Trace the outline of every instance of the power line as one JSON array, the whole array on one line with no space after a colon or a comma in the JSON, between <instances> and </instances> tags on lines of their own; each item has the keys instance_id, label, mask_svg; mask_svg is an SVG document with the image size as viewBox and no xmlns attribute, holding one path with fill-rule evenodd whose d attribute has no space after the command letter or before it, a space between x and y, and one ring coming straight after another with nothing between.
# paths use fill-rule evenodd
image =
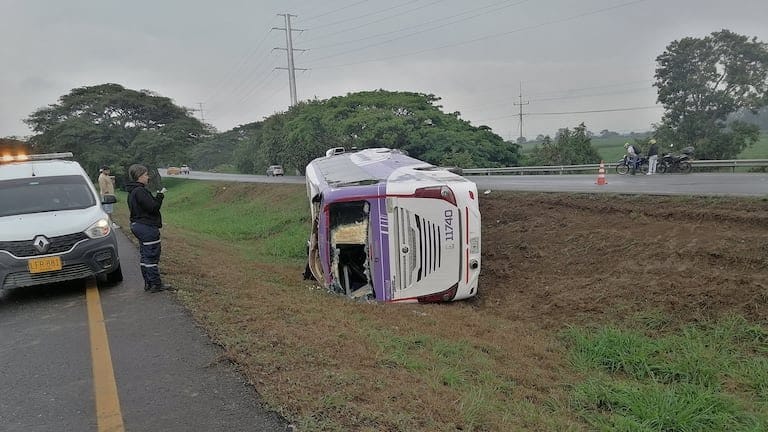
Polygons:
<instances>
[{"instance_id":1,"label":"power line","mask_svg":"<svg viewBox=\"0 0 768 432\"><path fill-rule=\"evenodd\" d=\"M409 0L404 2L397 5L391 6L387 8L376 11L370 12L359 16L338 21L324 24L312 27L311 30L315 30L319 28L327 27L351 21L360 19L365 17L375 15L384 12L413 4L413 2ZM443 1L445 0L435 0L432 4ZM328 35L318 36L320 37L324 37L337 33L332 33ZM418 8L425 7L422 6Z\"/></svg>"},{"instance_id":2,"label":"power line","mask_svg":"<svg viewBox=\"0 0 768 432\"><path fill-rule=\"evenodd\" d=\"M583 90L589 90L607 88L619 87L631 84L635 84L642 83L651 84L654 82L647 79L640 80L628 81L610 84L603 84L596 86L583 87L579 88L567 89L561 89L538 93L529 95L535 97L556 94L555 95L559 94L582 91Z\"/></svg>"},{"instance_id":3,"label":"power line","mask_svg":"<svg viewBox=\"0 0 768 432\"><path fill-rule=\"evenodd\" d=\"M322 34L313 38L316 39L323 39L332 36L352 31L361 28L367 28L371 25L384 21L422 9L444 1L446 0L435 0L433 2L418 6L396 14L387 16L373 21L366 22L357 26L344 29L335 32ZM368 39L382 35L376 35L374 36L370 36L363 38L356 38L351 42ZM397 31L393 31L382 33L387 34L394 32L399 32ZM310 29L315 31L315 28ZM334 44L329 45L330 46L334 46ZM406 3L407 5L412 3Z\"/></svg>"},{"instance_id":4,"label":"power line","mask_svg":"<svg viewBox=\"0 0 768 432\"><path fill-rule=\"evenodd\" d=\"M550 101L561 100L576 99L594 97L613 95L624 94L632 93L642 91L647 91L653 89L650 87L638 87L634 88L610 92L597 93L589 94L566 96L554 97L546 98L530 99L534 102Z\"/></svg>"},{"instance_id":5,"label":"power line","mask_svg":"<svg viewBox=\"0 0 768 432\"><path fill-rule=\"evenodd\" d=\"M578 95L534 99L528 99L533 102L544 101L559 100L576 99L632 93L652 89L648 87L637 88L612 92L594 93ZM540 94L565 94L572 92L584 90L617 87L638 82L648 82L644 80L642 81L635 81L606 85L579 88L575 89L563 89L551 92L539 93ZM497 102L467 107L463 107L462 111L472 111L490 109L495 107L508 105L509 101L507 96L503 96L503 99ZM491 90L495 93L500 94L512 85L495 88ZM475 95L486 93L487 92L476 92Z\"/></svg>"},{"instance_id":6,"label":"power line","mask_svg":"<svg viewBox=\"0 0 768 432\"><path fill-rule=\"evenodd\" d=\"M657 105L652 106L634 107L622 108L618 108L594 110L575 111L563 112L554 112L526 113L525 116L534 116L557 115L583 114L594 113L618 112L627 111L631 111L651 109L663 109L663 106ZM517 114L513 114L487 119L482 119L479 121L492 121L510 118L517 116Z\"/></svg>"},{"instance_id":7,"label":"power line","mask_svg":"<svg viewBox=\"0 0 768 432\"><path fill-rule=\"evenodd\" d=\"M425 22L391 31L369 36L313 48L316 49L323 49L336 46L350 44L391 34L405 31L417 28L421 28L422 30L382 42L386 43L445 27L453 24L470 20L479 16L499 11L529 1L525 0L510 4L508 0L472 9L449 16ZM505 5L461 19L452 21L423 30L423 26L452 19L463 15L492 7L498 6L500 4ZM342 33L382 21L389 18L384 19L367 23L361 26L338 32L326 36ZM422 6L425 7L430 6L432 3ZM417 9L413 9L408 12L410 12Z\"/></svg>"},{"instance_id":8,"label":"power line","mask_svg":"<svg viewBox=\"0 0 768 432\"><path fill-rule=\"evenodd\" d=\"M272 30L268 30L247 55L243 57L236 67L228 69L227 73L224 76L217 84L209 97L205 99L206 104L214 98L224 89L226 83L234 78L236 74L240 71L257 52L267 39L271 31Z\"/></svg>"},{"instance_id":9,"label":"power line","mask_svg":"<svg viewBox=\"0 0 768 432\"><path fill-rule=\"evenodd\" d=\"M274 73L278 70L274 67L263 79L256 84L252 86L246 91L244 92L239 100L239 103L242 104L249 100L257 91L269 86L278 78L278 74Z\"/></svg>"},{"instance_id":10,"label":"power line","mask_svg":"<svg viewBox=\"0 0 768 432\"><path fill-rule=\"evenodd\" d=\"M659 105L655 105L653 106L636 107L624 108L615 108L611 109L591 110L580 111L562 112L553 112L531 113L525 115L532 116L555 115L581 114L590 113L620 112L623 111L630 111L650 109L663 109L663 106Z\"/></svg>"},{"instance_id":11,"label":"power line","mask_svg":"<svg viewBox=\"0 0 768 432\"><path fill-rule=\"evenodd\" d=\"M421 54L432 51L453 47L465 45L481 41L504 36L553 24L558 24L587 16L621 8L647 1L649 0L634 0L628 2L575 15L560 19L549 21L504 32L492 34L469 40L420 50L398 55L363 61L327 66L314 67L317 69L329 69L382 61Z\"/></svg>"},{"instance_id":12,"label":"power line","mask_svg":"<svg viewBox=\"0 0 768 432\"><path fill-rule=\"evenodd\" d=\"M315 60L316 61L320 61L335 57L352 52L360 51L369 48L382 45L399 40L438 29L460 22L466 21L482 15L500 10L509 7L518 5L526 2L530 0L524 0L499 8L481 13L465 18L456 20L429 28L407 34L379 42L367 45L343 52L329 55Z\"/></svg>"},{"instance_id":13,"label":"power line","mask_svg":"<svg viewBox=\"0 0 768 432\"><path fill-rule=\"evenodd\" d=\"M371 0L361 0L349 5L343 6L339 8L317 15L308 17L310 18L305 19L305 21L309 21L317 19L321 17L325 16L344 10L351 8L360 4L367 2Z\"/></svg>"}]
</instances>

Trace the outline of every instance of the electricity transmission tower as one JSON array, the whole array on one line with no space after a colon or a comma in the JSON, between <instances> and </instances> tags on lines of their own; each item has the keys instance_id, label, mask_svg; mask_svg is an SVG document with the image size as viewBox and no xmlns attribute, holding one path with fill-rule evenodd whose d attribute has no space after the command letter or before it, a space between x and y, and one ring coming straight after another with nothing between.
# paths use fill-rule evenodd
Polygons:
<instances>
[{"instance_id":1,"label":"electricity transmission tower","mask_svg":"<svg viewBox=\"0 0 768 432\"><path fill-rule=\"evenodd\" d=\"M192 112L199 111L200 113L200 119L202 123L205 123L204 113L203 106L203 102L198 102L199 109L190 109L190 111L194 111Z\"/></svg>"},{"instance_id":2,"label":"electricity transmission tower","mask_svg":"<svg viewBox=\"0 0 768 432\"><path fill-rule=\"evenodd\" d=\"M519 112L520 132L519 141L522 141L524 139L523 134L523 105L527 105L531 102L529 101L525 101L527 102L523 103L522 98L522 82L520 82L520 84L519 103L513 103L513 105L521 107L520 108Z\"/></svg>"},{"instance_id":3,"label":"electricity transmission tower","mask_svg":"<svg viewBox=\"0 0 768 432\"><path fill-rule=\"evenodd\" d=\"M278 14L278 16L283 16L285 20L285 28L273 27L272 30L283 30L286 34L286 48L282 48L278 47L273 49L284 50L287 52L287 61L288 67L277 67L276 69L288 70L291 102L291 107L297 104L297 97L295 77L295 70L305 71L308 69L296 68L294 66L293 51L305 51L307 50L293 48L292 39L292 33L295 31L304 31L297 29L291 29L291 17L296 17L296 15L286 14Z\"/></svg>"}]
</instances>

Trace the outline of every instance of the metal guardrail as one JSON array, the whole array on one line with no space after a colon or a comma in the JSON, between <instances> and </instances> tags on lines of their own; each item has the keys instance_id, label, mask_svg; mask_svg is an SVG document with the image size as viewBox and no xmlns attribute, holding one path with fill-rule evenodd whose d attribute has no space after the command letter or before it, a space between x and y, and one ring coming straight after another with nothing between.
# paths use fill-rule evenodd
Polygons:
<instances>
[{"instance_id":1,"label":"metal guardrail","mask_svg":"<svg viewBox=\"0 0 768 432\"><path fill-rule=\"evenodd\" d=\"M563 174L581 171L597 171L600 164L585 164L583 165L536 166L489 168L472 168L462 169L463 175L480 175L513 174L519 175L548 173ZM742 159L738 160L694 160L690 161L694 169L704 167L708 167L731 168L734 173L736 168L751 167L768 167L768 159ZM610 163L604 163L605 169L615 168L618 162L612 162Z\"/></svg>"}]
</instances>

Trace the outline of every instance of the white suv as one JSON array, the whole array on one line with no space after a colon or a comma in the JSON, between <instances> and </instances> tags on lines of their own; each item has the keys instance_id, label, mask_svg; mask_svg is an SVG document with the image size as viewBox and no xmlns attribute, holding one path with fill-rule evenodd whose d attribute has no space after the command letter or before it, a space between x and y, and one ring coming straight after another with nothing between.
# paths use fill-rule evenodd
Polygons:
<instances>
[{"instance_id":1,"label":"white suv","mask_svg":"<svg viewBox=\"0 0 768 432\"><path fill-rule=\"evenodd\" d=\"M0 156L0 289L52 283L97 276L103 281L118 282L123 280L119 259L116 235L101 205L117 202L111 194L102 200L82 167L77 162L60 159L72 157L71 152L41 155Z\"/></svg>"},{"instance_id":2,"label":"white suv","mask_svg":"<svg viewBox=\"0 0 768 432\"><path fill-rule=\"evenodd\" d=\"M266 173L267 176L283 176L284 174L284 170L282 166L280 165L272 165L267 168Z\"/></svg>"}]
</instances>

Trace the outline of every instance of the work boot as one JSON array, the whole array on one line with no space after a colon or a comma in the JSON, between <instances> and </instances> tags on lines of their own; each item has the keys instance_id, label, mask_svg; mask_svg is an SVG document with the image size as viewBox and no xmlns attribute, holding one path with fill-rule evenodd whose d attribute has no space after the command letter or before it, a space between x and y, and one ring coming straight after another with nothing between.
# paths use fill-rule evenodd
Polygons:
<instances>
[{"instance_id":1,"label":"work boot","mask_svg":"<svg viewBox=\"0 0 768 432\"><path fill-rule=\"evenodd\" d=\"M149 288L148 292L153 293L164 291L173 291L174 289L171 285L167 284L157 284L159 285L154 285Z\"/></svg>"}]
</instances>

